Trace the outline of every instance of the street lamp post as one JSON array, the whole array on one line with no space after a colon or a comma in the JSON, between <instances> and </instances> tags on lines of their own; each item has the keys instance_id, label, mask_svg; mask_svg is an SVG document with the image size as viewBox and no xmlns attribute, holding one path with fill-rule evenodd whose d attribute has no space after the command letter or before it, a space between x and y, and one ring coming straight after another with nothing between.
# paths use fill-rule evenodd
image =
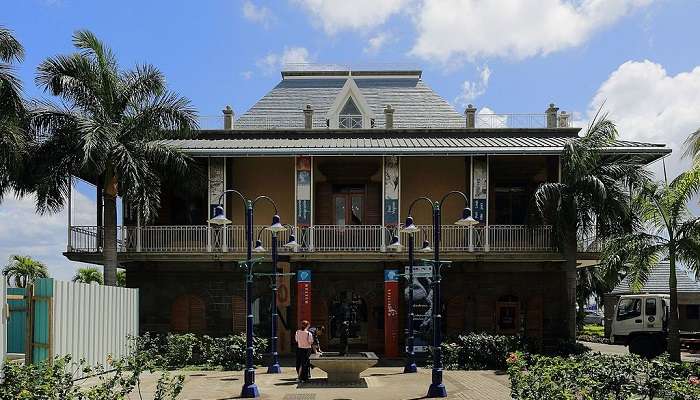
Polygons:
<instances>
[{"instance_id":1,"label":"street lamp post","mask_svg":"<svg viewBox=\"0 0 700 400\"><path fill-rule=\"evenodd\" d=\"M442 197L440 201L433 202L430 198L424 196L416 199L410 204L406 221L402 231L409 234L409 277L410 281L409 292L409 315L412 315L412 293L414 256L412 235L421 230L413 223L412 212L413 206L419 201L427 202L432 207L433 243L433 260L425 260L432 264L432 284L433 290L432 313L433 337L433 357L432 380L426 397L447 397L447 392L443 382L443 370L441 346L442 337L441 294L441 266L450 262L440 262L441 216L441 209L445 200L452 195L459 195L465 200L465 206L461 218L454 224L464 226L472 226L479 223L472 218L468 198L462 191L450 191ZM409 358L412 358L413 333L411 329L409 336ZM408 360L405 370L411 368ZM412 329L412 318L408 327ZM425 243L424 249L428 247Z\"/></svg>"},{"instance_id":2,"label":"street lamp post","mask_svg":"<svg viewBox=\"0 0 700 400\"><path fill-rule=\"evenodd\" d=\"M271 357L267 372L269 374L281 373L281 367L279 363L279 354L277 350L278 335L277 322L278 318L277 303L278 284L277 280L279 275L296 275L292 273L286 274L279 274L277 266L278 258L278 237L276 232L272 232L271 245L272 270L270 274L258 274L270 277L272 293L271 310L271 325L270 348ZM289 235L289 241L283 246L291 250L295 249L298 245L295 239L295 235L293 233ZM254 251L259 252L264 252L265 250L260 240L260 235L262 232L260 230ZM287 227L294 229L291 225L283 225Z\"/></svg>"},{"instance_id":3,"label":"street lamp post","mask_svg":"<svg viewBox=\"0 0 700 400\"><path fill-rule=\"evenodd\" d=\"M226 193L233 193L239 196L243 201L246 212L245 224L247 248L246 249L246 261L242 264L245 266L246 280L246 364L244 375L244 383L242 388L240 397L245 398L255 398L259 397L259 390L255 382L255 376L253 346L253 314L252 310L253 282L253 267L255 262L252 258L253 230L253 210L258 201L264 200L272 204L275 211L272 220L272 224L266 228L274 234L287 230L281 223L276 203L269 196L259 196L252 200L247 199L242 193L234 189L224 190L218 200L218 205L215 209L213 218L209 219L209 223L219 225L225 225L232 222L226 218L222 201Z\"/></svg>"}]
</instances>

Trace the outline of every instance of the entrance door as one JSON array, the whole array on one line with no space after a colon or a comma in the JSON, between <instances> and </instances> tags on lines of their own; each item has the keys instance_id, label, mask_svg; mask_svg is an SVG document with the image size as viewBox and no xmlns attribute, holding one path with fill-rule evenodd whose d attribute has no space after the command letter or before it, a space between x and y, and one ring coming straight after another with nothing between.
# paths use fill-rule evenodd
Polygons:
<instances>
[{"instance_id":1,"label":"entrance door","mask_svg":"<svg viewBox=\"0 0 700 400\"><path fill-rule=\"evenodd\" d=\"M357 191L356 192L344 193L334 193L333 198L334 211L333 224L338 226L355 225L361 225L364 223L365 207L365 195L364 191L361 192Z\"/></svg>"}]
</instances>

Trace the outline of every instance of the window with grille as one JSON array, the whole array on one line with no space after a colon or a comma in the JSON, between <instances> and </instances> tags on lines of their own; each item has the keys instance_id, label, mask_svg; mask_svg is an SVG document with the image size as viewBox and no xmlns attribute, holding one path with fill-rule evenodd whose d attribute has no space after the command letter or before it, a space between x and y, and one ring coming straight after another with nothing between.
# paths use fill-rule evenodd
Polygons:
<instances>
[{"instance_id":1,"label":"window with grille","mask_svg":"<svg viewBox=\"0 0 700 400\"><path fill-rule=\"evenodd\" d=\"M362 129L362 115L359 109L351 97L349 97L347 101L341 110L339 114L339 128L350 129Z\"/></svg>"}]
</instances>

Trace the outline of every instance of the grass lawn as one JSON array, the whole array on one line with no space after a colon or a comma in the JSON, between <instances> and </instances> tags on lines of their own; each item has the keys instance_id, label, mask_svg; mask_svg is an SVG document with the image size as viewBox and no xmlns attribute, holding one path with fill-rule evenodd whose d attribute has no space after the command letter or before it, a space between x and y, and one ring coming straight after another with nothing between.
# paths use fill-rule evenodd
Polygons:
<instances>
[{"instance_id":1,"label":"grass lawn","mask_svg":"<svg viewBox=\"0 0 700 400\"><path fill-rule=\"evenodd\" d=\"M588 335L604 337L604 328L602 325L588 324L584 325L583 329L580 333L584 335Z\"/></svg>"}]
</instances>

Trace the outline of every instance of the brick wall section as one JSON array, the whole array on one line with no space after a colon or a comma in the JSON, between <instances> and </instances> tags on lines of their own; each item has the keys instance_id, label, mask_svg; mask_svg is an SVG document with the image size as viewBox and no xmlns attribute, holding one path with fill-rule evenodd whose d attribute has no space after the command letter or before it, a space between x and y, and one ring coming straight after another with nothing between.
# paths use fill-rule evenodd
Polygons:
<instances>
[{"instance_id":1,"label":"brick wall section","mask_svg":"<svg viewBox=\"0 0 700 400\"><path fill-rule=\"evenodd\" d=\"M443 287L443 311L448 336L469 331L499 333L496 311L499 300L506 298L511 302L516 299L519 317L518 326L530 336L553 340L564 336L566 332L564 321L566 310L565 274L557 263L474 263L456 264L444 270ZM227 265L196 263L163 263L144 265L127 265L128 286L141 288L140 307L141 331L154 331L165 332L170 329L172 304L178 296L192 294L202 299L206 306L206 334L223 335L244 330L245 318L243 273ZM328 335L322 339L322 347L329 349L330 324L329 317L332 298L342 291L357 293L363 300L367 317L365 337L356 347L382 353L384 343L383 318L383 270L387 268L401 269L396 263L306 263L302 267L313 270L312 295L312 323L317 326L326 325ZM261 309L267 309L270 291L266 280L258 280L256 288L256 297L261 297ZM292 330L296 329L295 294L293 290L290 308L279 312L289 323ZM404 282L402 282L399 306L401 340L400 345L403 349L403 334L405 327ZM291 264L291 270L295 272L297 265Z\"/></svg>"}]
</instances>

